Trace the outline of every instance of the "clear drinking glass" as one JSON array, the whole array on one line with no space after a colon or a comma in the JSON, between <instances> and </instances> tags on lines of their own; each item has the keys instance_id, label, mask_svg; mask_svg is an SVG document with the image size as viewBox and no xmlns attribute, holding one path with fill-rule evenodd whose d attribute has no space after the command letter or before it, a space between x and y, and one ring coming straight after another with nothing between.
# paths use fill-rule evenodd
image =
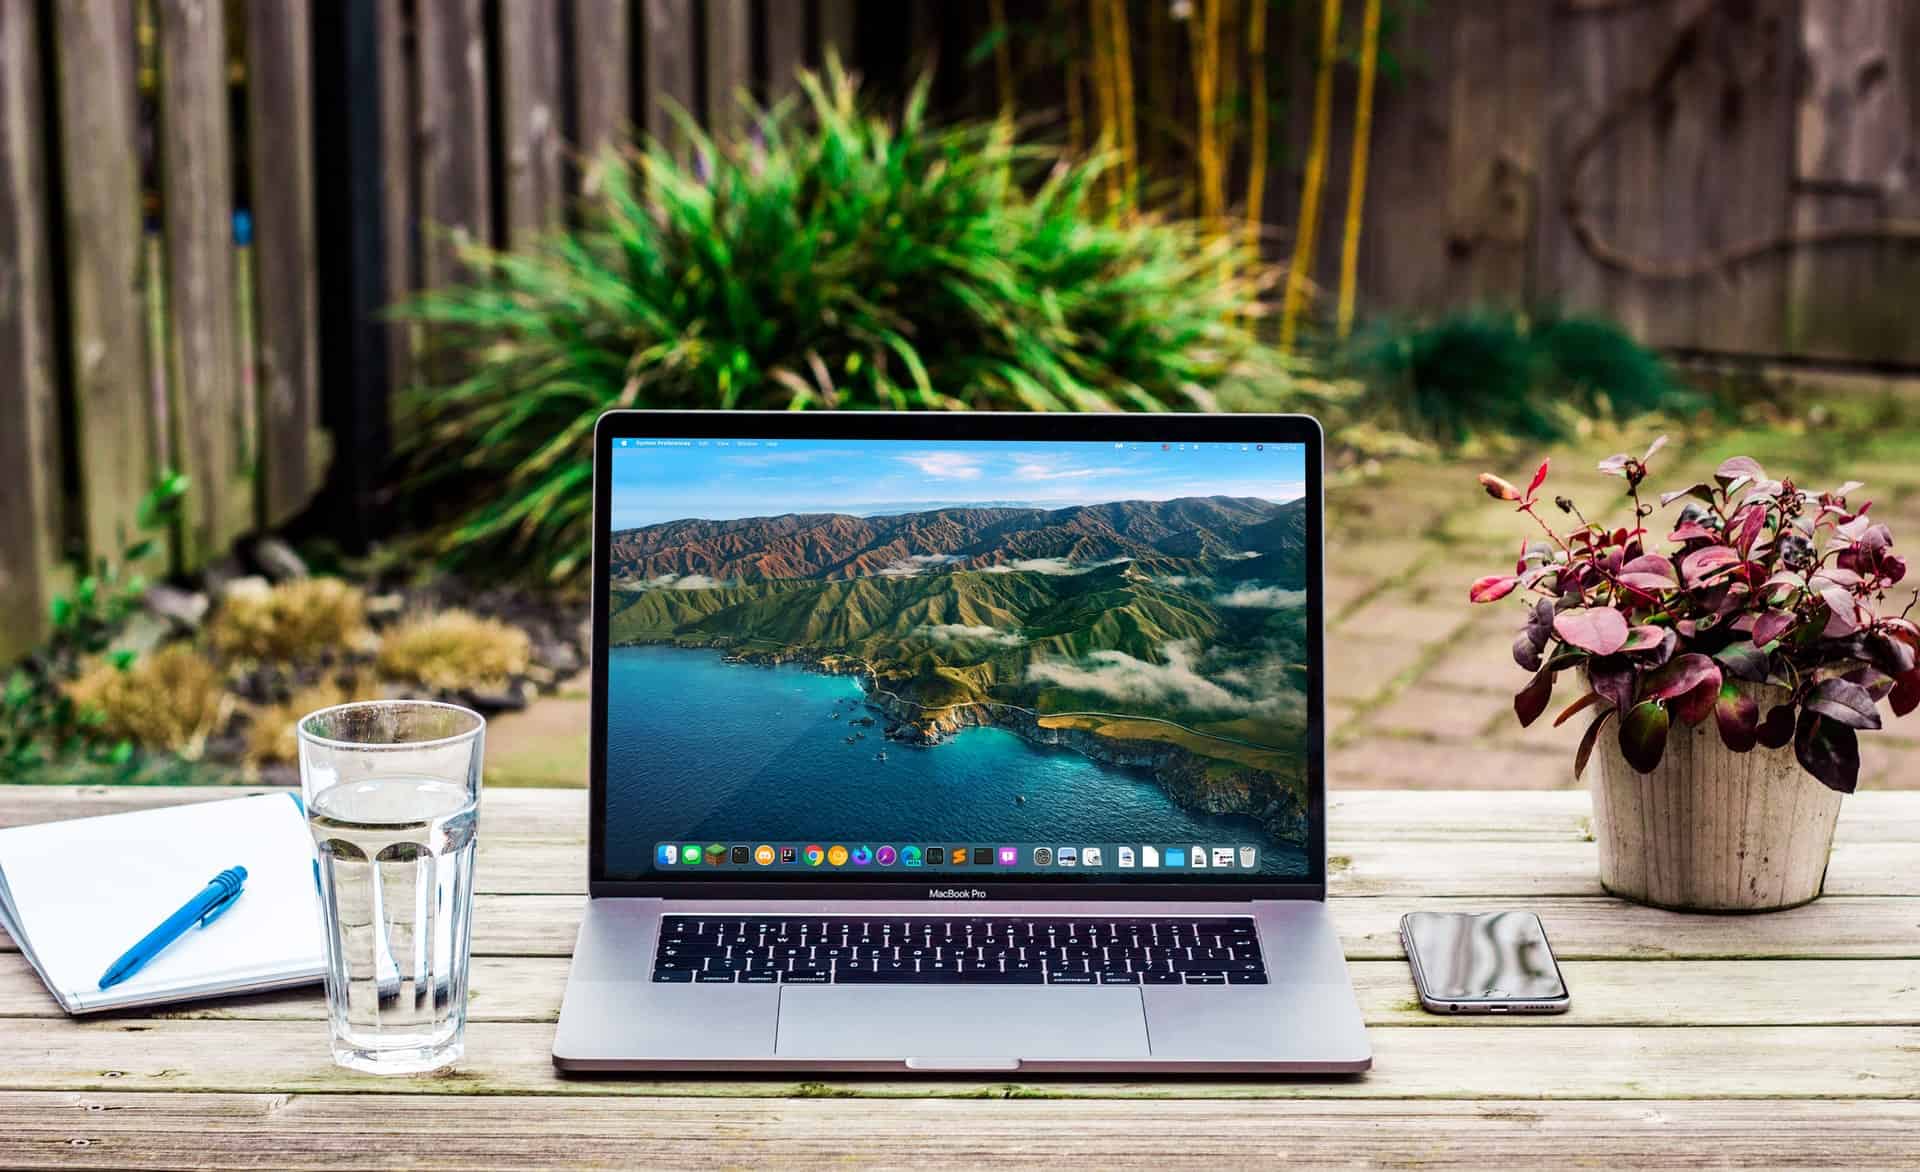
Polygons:
<instances>
[{"instance_id":1,"label":"clear drinking glass","mask_svg":"<svg viewBox=\"0 0 1920 1172\"><path fill-rule=\"evenodd\" d=\"M414 1073L446 1066L463 1054L471 925L472 890L485 723L477 713L459 706L421 701L376 701L330 707L305 716L297 723L303 795L313 837L326 924L326 987L334 1059L342 1066L371 1073Z\"/></svg>"}]
</instances>

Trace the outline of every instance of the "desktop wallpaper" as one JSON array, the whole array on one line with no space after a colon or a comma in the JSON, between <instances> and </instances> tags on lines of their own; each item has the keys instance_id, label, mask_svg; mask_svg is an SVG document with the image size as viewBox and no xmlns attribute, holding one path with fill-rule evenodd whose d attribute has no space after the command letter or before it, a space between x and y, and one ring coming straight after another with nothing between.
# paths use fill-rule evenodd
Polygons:
<instances>
[{"instance_id":1,"label":"desktop wallpaper","mask_svg":"<svg viewBox=\"0 0 1920 1172\"><path fill-rule=\"evenodd\" d=\"M616 439L612 457L608 685L608 870L613 877L650 874L690 860L820 876L879 871L864 860L933 857L963 865L984 847L1019 846L996 860L1024 872L1069 867L1151 877L1139 863L1199 853L1263 877L1305 873L1307 625L1304 450L1299 445Z\"/></svg>"}]
</instances>

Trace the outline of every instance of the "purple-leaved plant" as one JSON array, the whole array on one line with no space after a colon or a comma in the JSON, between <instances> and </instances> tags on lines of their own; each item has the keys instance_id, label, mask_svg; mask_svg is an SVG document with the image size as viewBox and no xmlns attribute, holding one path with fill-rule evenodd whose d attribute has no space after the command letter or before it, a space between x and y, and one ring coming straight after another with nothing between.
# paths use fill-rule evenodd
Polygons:
<instances>
[{"instance_id":1,"label":"purple-leaved plant","mask_svg":"<svg viewBox=\"0 0 1920 1172\"><path fill-rule=\"evenodd\" d=\"M1660 495L1659 509L1686 501L1661 542L1646 527L1657 509L1640 498L1649 462L1666 442L1662 436L1642 456L1616 455L1599 463L1599 472L1625 479L1633 508L1633 525L1612 529L1588 521L1566 496L1551 503L1578 524L1562 535L1541 515L1539 494L1550 468L1543 460L1524 492L1498 476L1482 474L1479 482L1494 499L1514 503L1545 535L1524 542L1513 573L1482 577L1469 590L1473 603L1492 603L1518 591L1534 595L1512 655L1533 676L1514 698L1515 712L1524 727L1546 712L1560 672L1579 671L1587 688L1554 722L1558 725L1589 709L1596 710L1576 753L1575 775L1582 773L1605 726L1614 720L1623 756L1638 772L1650 773L1662 758L1672 721L1693 725L1712 718L1726 747L1735 752L1792 745L1801 767L1832 789L1852 793L1860 771L1857 732L1881 727L1878 703L1885 698L1897 717L1920 707L1920 628L1909 616L1920 591L1894 612L1887 595L1908 572L1887 526L1869 517L1871 502L1850 506L1859 481L1813 495L1788 479L1772 480L1752 458L1735 457L1720 465L1712 479Z\"/></svg>"}]
</instances>

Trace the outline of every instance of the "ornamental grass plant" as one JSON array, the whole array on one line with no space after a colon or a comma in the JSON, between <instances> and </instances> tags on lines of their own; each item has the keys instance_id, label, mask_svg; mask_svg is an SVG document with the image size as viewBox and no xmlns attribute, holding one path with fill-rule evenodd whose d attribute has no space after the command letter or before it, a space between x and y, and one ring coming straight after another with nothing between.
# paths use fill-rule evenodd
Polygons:
<instances>
[{"instance_id":1,"label":"ornamental grass plant","mask_svg":"<svg viewBox=\"0 0 1920 1172\"><path fill-rule=\"evenodd\" d=\"M1056 151L1020 143L1010 121L930 125L923 83L892 118L865 108L853 79L832 62L823 75L801 75L804 100L755 113L748 141L718 144L687 124L691 163L656 141L605 162L600 194L582 210L579 226L512 253L470 246L471 283L429 293L404 308L440 354L432 368L458 372L408 394L404 409L405 489L429 507L452 501L428 541L433 554L465 573L567 580L585 568L590 544L589 462L583 458L596 415L607 408L1142 410L1285 408L1304 387L1256 330L1272 280L1243 237L1110 206L1097 187L1107 160L1056 161Z\"/></svg>"}]
</instances>

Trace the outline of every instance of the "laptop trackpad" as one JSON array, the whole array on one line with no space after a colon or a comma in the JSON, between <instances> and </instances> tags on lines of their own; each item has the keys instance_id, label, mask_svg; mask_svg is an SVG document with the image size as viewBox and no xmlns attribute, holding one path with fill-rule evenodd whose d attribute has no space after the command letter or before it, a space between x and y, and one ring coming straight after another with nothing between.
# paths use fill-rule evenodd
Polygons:
<instances>
[{"instance_id":1,"label":"laptop trackpad","mask_svg":"<svg viewBox=\"0 0 1920 1172\"><path fill-rule=\"evenodd\" d=\"M1127 1058L1150 1056L1143 1004L1137 988L1116 987L926 986L874 985L846 986L786 986L782 987L775 1054L782 1057L916 1059L933 1066L949 1059Z\"/></svg>"}]
</instances>

